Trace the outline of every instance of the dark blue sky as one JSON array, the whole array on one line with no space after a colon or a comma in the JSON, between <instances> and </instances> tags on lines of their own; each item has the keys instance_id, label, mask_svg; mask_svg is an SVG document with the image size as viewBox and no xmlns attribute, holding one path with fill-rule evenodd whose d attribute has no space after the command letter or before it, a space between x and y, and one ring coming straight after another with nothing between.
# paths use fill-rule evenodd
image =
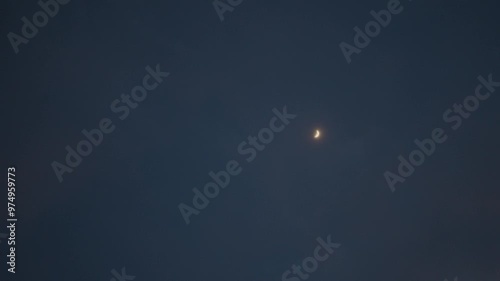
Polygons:
<instances>
[{"instance_id":1,"label":"dark blue sky","mask_svg":"<svg viewBox=\"0 0 500 281\"><path fill-rule=\"evenodd\" d=\"M6 34L21 31L23 16L30 17L40 9L35 1L7 1L0 10L1 32L5 37L0 46L3 70L1 79L3 134L2 170L14 164L17 169L17 273L0 280L111 280L111 270L125 268L137 281L280 280L282 273L312 254L317 244L316 237L330 237L342 246L311 275L309 280L343 280L440 281L458 276L460 281L500 280L499 180L498 176L500 88L454 132L443 119L443 112L474 92L480 75L500 82L500 21L497 1L422 0L402 1L404 8L348 65L338 45L343 41L353 45L354 27L362 27L372 19L370 11L384 9L389 1L259 1L245 0L221 21L210 1L70 1L15 54ZM444 128L449 138L393 193L382 176L386 170L397 171L398 155L407 155L416 148L412 140L430 138L433 128ZM244 170L186 226L178 208L179 202L192 205L193 187L200 189L210 180L208 172L221 170L234 158ZM65 145L74 146L84 138L80 131L98 128L101 118L110 118L116 127L60 184L50 164L54 161L65 163ZM268 125L275 108L284 108L297 116L250 164L236 151L239 144ZM147 67L157 65L170 74L124 121L109 109L112 102L142 83ZM7 188L1 188L0 233L5 233ZM7 241L1 240L1 277L6 271ZM314 128L322 128L324 137L318 142L311 139Z\"/></svg>"}]
</instances>

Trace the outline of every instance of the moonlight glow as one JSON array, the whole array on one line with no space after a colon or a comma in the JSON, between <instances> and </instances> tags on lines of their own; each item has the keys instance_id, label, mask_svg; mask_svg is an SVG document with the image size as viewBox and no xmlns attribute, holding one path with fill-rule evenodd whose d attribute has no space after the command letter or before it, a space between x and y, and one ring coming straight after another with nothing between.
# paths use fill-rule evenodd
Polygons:
<instances>
[{"instance_id":1,"label":"moonlight glow","mask_svg":"<svg viewBox=\"0 0 500 281\"><path fill-rule=\"evenodd\" d=\"M320 138L321 132L318 130L316 130L314 137L316 139Z\"/></svg>"}]
</instances>

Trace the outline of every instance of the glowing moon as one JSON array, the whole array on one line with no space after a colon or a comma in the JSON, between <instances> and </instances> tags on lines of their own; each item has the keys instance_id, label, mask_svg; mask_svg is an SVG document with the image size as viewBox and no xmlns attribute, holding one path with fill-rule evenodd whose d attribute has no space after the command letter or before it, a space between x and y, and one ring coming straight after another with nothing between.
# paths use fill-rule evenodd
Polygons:
<instances>
[{"instance_id":1,"label":"glowing moon","mask_svg":"<svg viewBox=\"0 0 500 281\"><path fill-rule=\"evenodd\" d=\"M321 134L319 130L316 130L316 132L314 138L317 139L319 138Z\"/></svg>"}]
</instances>

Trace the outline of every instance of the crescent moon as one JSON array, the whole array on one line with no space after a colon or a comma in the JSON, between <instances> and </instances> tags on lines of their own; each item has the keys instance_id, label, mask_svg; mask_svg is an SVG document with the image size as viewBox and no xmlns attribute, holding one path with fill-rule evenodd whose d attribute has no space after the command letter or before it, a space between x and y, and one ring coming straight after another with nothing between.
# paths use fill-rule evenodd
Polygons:
<instances>
[{"instance_id":1,"label":"crescent moon","mask_svg":"<svg viewBox=\"0 0 500 281\"><path fill-rule=\"evenodd\" d=\"M316 130L316 134L315 134L314 138L319 138L320 134L320 131L318 130Z\"/></svg>"}]
</instances>

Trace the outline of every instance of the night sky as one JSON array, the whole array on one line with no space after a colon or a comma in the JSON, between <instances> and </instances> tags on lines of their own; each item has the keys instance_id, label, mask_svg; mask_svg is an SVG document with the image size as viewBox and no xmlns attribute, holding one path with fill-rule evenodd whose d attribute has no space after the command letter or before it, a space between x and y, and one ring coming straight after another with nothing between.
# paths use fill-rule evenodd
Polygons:
<instances>
[{"instance_id":1,"label":"night sky","mask_svg":"<svg viewBox=\"0 0 500 281\"><path fill-rule=\"evenodd\" d=\"M2 186L0 194L0 280L143 281L445 281L500 281L500 181L498 174L500 151L500 22L498 1L436 0L402 0L389 22L374 37L357 35L355 27L366 33L365 26L375 18L369 12L387 10L397 0L311 1L284 0L152 1L59 1L58 10L31 38L23 38L23 16L32 22L34 13L43 10L35 0L5 1L0 8L2 74L0 86L2 97ZM15 274L8 272L7 172L12 165L16 170ZM217 184L218 193L203 210L193 206L194 188L202 193L206 184L214 181L209 172L226 174L228 163L237 164L239 169L224 188ZM320 239L336 244L335 250L310 273L284 275L320 249L323 256L328 248L317 248ZM398 172L399 156L409 161L411 152L419 149L414 140L429 140L428 151L412 153L425 157L406 178ZM67 160L67 146L78 155L78 143L91 141L81 132L98 129L90 154ZM440 144L433 140L434 129L440 129L447 139ZM266 138L267 144L250 145L249 137ZM341 49L342 42L357 50L346 57ZM194 211L186 222L180 203ZM403 180L388 184L388 172ZM130 100L131 92L142 94L141 101ZM284 108L293 118L282 120ZM316 128L321 131L321 138L313 139ZM359 48L363 36L371 41ZM116 277L124 268L128 277ZM146 96L139 91L150 86ZM12 45L13 33L19 41ZM271 123L282 129L275 132Z\"/></svg>"}]
</instances>

